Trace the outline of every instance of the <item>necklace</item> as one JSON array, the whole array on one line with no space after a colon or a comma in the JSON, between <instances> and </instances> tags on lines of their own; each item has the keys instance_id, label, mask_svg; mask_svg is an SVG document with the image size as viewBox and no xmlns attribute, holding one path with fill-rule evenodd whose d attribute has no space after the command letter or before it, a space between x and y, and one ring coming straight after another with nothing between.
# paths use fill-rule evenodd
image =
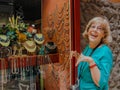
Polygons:
<instances>
[{"instance_id":1,"label":"necklace","mask_svg":"<svg viewBox=\"0 0 120 90\"><path fill-rule=\"evenodd\" d=\"M29 85L24 85L26 84L19 83L19 89L22 90L23 90L22 87L26 88L25 87L27 88L24 90L29 90Z\"/></svg>"},{"instance_id":2,"label":"necklace","mask_svg":"<svg viewBox=\"0 0 120 90\"><path fill-rule=\"evenodd\" d=\"M24 57L20 57L20 70L21 80L25 80L25 72L24 65L25 67L24 61Z\"/></svg>"},{"instance_id":3,"label":"necklace","mask_svg":"<svg viewBox=\"0 0 120 90\"><path fill-rule=\"evenodd\" d=\"M0 35L0 44L3 46L9 46L10 42L9 38L8 37L4 35Z\"/></svg>"},{"instance_id":4,"label":"necklace","mask_svg":"<svg viewBox=\"0 0 120 90\"><path fill-rule=\"evenodd\" d=\"M40 35L36 34L34 37L35 39L39 41L43 41L44 39L43 35L41 33Z\"/></svg>"},{"instance_id":5,"label":"necklace","mask_svg":"<svg viewBox=\"0 0 120 90\"><path fill-rule=\"evenodd\" d=\"M28 48L34 48L36 46L34 42L30 41L25 41L27 42L23 44Z\"/></svg>"},{"instance_id":6,"label":"necklace","mask_svg":"<svg viewBox=\"0 0 120 90\"><path fill-rule=\"evenodd\" d=\"M48 42L46 45L47 48L51 49L55 49L57 47L55 43L53 42Z\"/></svg>"},{"instance_id":7,"label":"necklace","mask_svg":"<svg viewBox=\"0 0 120 90\"><path fill-rule=\"evenodd\" d=\"M12 69L11 67L12 74L13 74L17 75L19 72L18 64L18 60L17 57L14 57L12 61Z\"/></svg>"},{"instance_id":8,"label":"necklace","mask_svg":"<svg viewBox=\"0 0 120 90\"><path fill-rule=\"evenodd\" d=\"M27 41L23 44L24 46L27 50L27 51L31 52L35 52L36 48L36 43L35 45L34 41Z\"/></svg>"},{"instance_id":9,"label":"necklace","mask_svg":"<svg viewBox=\"0 0 120 90\"><path fill-rule=\"evenodd\" d=\"M7 37L0 37L0 41L5 43L9 41L9 38Z\"/></svg>"},{"instance_id":10,"label":"necklace","mask_svg":"<svg viewBox=\"0 0 120 90\"><path fill-rule=\"evenodd\" d=\"M29 57L26 57L26 71L29 72L30 70L30 66Z\"/></svg>"}]
</instances>

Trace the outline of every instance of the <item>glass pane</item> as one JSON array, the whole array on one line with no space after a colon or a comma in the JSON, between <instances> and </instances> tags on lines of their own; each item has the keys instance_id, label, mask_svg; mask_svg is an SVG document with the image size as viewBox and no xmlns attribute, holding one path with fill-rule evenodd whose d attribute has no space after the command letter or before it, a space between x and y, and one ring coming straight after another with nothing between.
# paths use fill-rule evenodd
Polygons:
<instances>
[{"instance_id":1,"label":"glass pane","mask_svg":"<svg viewBox=\"0 0 120 90\"><path fill-rule=\"evenodd\" d=\"M42 56L37 56L38 51L36 50L38 49L36 43L33 42L34 35L35 35L40 32L40 27L41 21L40 23L41 15L41 0L0 0L0 90L40 90L40 86L42 86L42 83L40 83L40 79L42 81L40 74L42 77L42 73L40 72L43 72L40 65L36 62L40 61L38 60L43 61L44 57L40 58ZM28 32L28 30L37 30L34 32Z\"/></svg>"}]
</instances>

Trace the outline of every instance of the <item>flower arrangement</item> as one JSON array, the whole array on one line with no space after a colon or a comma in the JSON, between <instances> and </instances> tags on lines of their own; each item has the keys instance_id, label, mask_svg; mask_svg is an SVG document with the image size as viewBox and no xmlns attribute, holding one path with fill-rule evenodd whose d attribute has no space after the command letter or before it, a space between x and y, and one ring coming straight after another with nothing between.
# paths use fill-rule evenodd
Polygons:
<instances>
[{"instance_id":1,"label":"flower arrangement","mask_svg":"<svg viewBox=\"0 0 120 90\"><path fill-rule=\"evenodd\" d=\"M32 38L32 33L28 31L30 31L29 28L30 28L29 24L24 23L22 19L18 16L15 17L14 15L11 17L9 17L9 23L7 23L7 24L2 26L0 29L0 35L6 35L10 41L10 45L21 43L27 40L28 39Z\"/></svg>"}]
</instances>

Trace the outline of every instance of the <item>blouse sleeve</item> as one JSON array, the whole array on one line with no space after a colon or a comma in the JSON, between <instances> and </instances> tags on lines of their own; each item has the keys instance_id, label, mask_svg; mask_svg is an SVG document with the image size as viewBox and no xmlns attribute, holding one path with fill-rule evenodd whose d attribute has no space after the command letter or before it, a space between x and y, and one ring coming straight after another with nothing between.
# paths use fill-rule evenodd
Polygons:
<instances>
[{"instance_id":1,"label":"blouse sleeve","mask_svg":"<svg viewBox=\"0 0 120 90\"><path fill-rule=\"evenodd\" d=\"M78 78L80 78L81 72L81 66L83 62L80 62L78 66ZM84 53L87 52L88 47L89 49L88 45L87 45L82 53L82 54L86 54Z\"/></svg>"},{"instance_id":2,"label":"blouse sleeve","mask_svg":"<svg viewBox=\"0 0 120 90\"><path fill-rule=\"evenodd\" d=\"M97 65L98 69L99 67L100 73L100 77L99 84L100 88L102 88L108 84L108 82L110 74L112 67L112 61L113 59L111 50L107 47L105 48L104 48L100 50L98 51L100 52L97 52L93 55L92 56L93 59Z\"/></svg>"}]
</instances>

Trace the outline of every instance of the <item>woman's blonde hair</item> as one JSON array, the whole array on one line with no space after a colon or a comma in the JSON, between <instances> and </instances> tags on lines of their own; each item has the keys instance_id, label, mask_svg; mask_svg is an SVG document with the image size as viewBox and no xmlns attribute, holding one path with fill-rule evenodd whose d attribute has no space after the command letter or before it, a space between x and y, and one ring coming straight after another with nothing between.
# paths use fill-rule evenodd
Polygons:
<instances>
[{"instance_id":1,"label":"woman's blonde hair","mask_svg":"<svg viewBox=\"0 0 120 90\"><path fill-rule=\"evenodd\" d=\"M108 20L104 17L95 17L89 21L86 27L84 32L83 33L83 37L87 39L88 41L88 31L92 24L95 23L100 23L105 33L105 35L103 39L102 38L102 43L107 44L109 44L112 40L111 31L110 30L110 26Z\"/></svg>"}]
</instances>

